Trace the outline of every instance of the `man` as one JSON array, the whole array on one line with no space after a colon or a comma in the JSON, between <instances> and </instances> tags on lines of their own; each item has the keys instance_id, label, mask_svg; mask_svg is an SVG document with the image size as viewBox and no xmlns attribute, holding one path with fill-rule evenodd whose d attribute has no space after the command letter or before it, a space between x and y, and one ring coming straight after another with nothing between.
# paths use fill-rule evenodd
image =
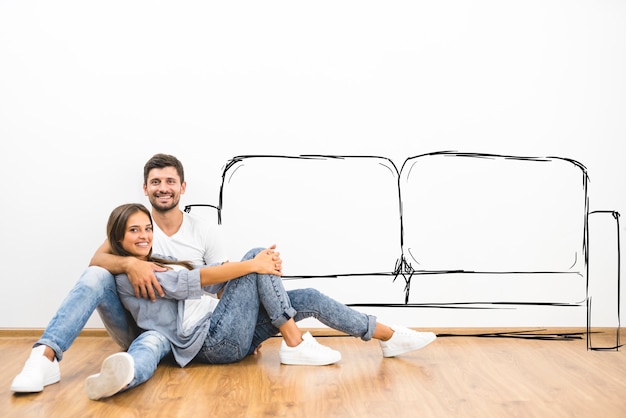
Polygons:
<instances>
[{"instance_id":1,"label":"man","mask_svg":"<svg viewBox=\"0 0 626 418\"><path fill-rule=\"evenodd\" d=\"M11 390L15 392L41 392L46 386L60 381L59 361L81 331L92 314L97 310L109 334L125 351L134 340L141 338L147 342L159 360L169 353L170 345L166 338L154 331L141 332L121 303L117 293L114 275L126 272L137 297L156 299L156 293L163 297L163 291L154 274L165 269L155 264L139 260L134 257L123 257L112 255L106 240L95 253L90 263L61 305L33 349L21 372L13 380ZM186 185L182 163L176 157L165 154L155 154L144 166L144 192L151 204L154 227L153 250L155 254L165 254L200 265L207 265L226 261L220 241L219 228L179 209L180 196L185 193Z\"/></svg>"}]
</instances>

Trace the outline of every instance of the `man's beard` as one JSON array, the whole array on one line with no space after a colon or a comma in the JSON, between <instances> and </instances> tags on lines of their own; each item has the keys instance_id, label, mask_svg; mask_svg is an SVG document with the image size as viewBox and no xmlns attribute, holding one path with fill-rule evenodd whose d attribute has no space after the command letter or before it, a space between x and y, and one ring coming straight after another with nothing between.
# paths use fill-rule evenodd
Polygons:
<instances>
[{"instance_id":1,"label":"man's beard","mask_svg":"<svg viewBox=\"0 0 626 418\"><path fill-rule=\"evenodd\" d=\"M158 202L158 198L153 198L149 200L154 210L161 213L167 212L177 207L179 203L179 199L175 200L172 200L171 204L166 205L160 204Z\"/></svg>"}]
</instances>

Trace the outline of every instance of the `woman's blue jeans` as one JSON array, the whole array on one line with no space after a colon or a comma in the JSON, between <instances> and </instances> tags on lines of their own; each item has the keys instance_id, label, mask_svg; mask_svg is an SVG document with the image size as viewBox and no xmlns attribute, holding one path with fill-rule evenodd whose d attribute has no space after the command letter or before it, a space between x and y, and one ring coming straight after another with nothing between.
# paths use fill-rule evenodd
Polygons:
<instances>
[{"instance_id":1,"label":"woman's blue jeans","mask_svg":"<svg viewBox=\"0 0 626 418\"><path fill-rule=\"evenodd\" d=\"M210 319L209 333L201 350L194 359L198 362L216 364L231 363L239 361L254 351L262 342L278 333L278 328L291 318L297 321L312 317L330 327L366 341L371 339L376 325L376 317L359 312L334 300L314 289L301 289L286 291L279 276L250 274L230 281L225 288L220 300ZM159 362L169 351L169 344L161 334L147 330L132 343L128 351L135 359L135 377L128 387L134 387L148 380L154 372ZM247 253L243 260L252 259L261 249L256 249Z\"/></svg>"}]
</instances>

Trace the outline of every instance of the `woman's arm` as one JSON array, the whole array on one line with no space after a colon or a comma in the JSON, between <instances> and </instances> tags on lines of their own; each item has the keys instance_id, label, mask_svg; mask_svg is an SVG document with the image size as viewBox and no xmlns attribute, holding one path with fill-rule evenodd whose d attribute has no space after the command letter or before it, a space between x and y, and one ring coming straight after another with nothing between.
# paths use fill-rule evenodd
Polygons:
<instances>
[{"instance_id":1,"label":"woman's arm","mask_svg":"<svg viewBox=\"0 0 626 418\"><path fill-rule=\"evenodd\" d=\"M253 259L237 262L227 262L220 265L204 267L200 270L200 276L201 286L203 287L226 282L232 279L243 276L250 273L265 274L282 275L282 263L279 252L275 251L276 245L272 246L259 252Z\"/></svg>"}]
</instances>

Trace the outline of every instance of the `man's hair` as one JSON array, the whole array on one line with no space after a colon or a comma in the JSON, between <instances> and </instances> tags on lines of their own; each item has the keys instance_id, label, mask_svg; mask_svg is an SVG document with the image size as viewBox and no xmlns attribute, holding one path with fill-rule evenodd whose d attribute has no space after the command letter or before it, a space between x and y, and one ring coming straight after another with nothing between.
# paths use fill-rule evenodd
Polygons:
<instances>
[{"instance_id":1,"label":"man's hair","mask_svg":"<svg viewBox=\"0 0 626 418\"><path fill-rule=\"evenodd\" d=\"M179 175L181 183L185 182L184 175L184 171L182 163L175 157L171 155L160 153L156 154L148 160L144 167L144 185L148 184L147 183L149 172L153 169L160 169L168 167L174 167Z\"/></svg>"}]
</instances>

